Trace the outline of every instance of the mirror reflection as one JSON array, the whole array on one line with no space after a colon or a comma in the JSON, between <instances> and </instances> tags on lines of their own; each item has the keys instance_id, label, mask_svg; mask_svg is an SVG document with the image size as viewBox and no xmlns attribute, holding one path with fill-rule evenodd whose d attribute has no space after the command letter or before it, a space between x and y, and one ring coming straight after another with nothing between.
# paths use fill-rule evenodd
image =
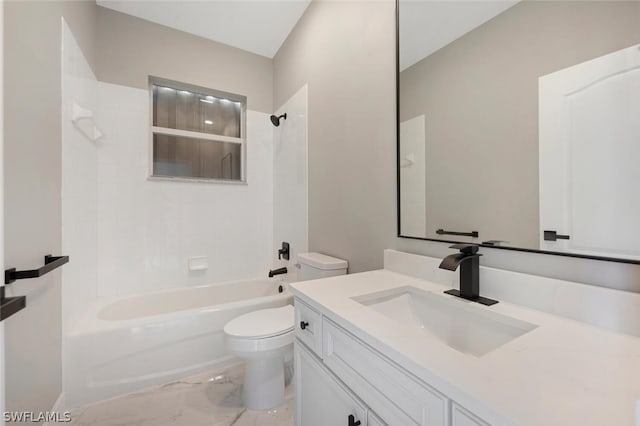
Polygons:
<instances>
[{"instance_id":1,"label":"mirror reflection","mask_svg":"<svg viewBox=\"0 0 640 426\"><path fill-rule=\"evenodd\" d=\"M417 1L399 0L399 146L400 236L493 244L500 246L640 260L640 198L638 194L640 147L640 1Z\"/></svg>"}]
</instances>

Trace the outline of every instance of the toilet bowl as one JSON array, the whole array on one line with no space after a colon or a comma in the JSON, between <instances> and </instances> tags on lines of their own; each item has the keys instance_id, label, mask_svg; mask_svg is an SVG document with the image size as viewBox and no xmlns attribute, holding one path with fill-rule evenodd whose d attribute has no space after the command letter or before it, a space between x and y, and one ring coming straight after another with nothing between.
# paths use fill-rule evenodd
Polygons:
<instances>
[{"instance_id":1,"label":"toilet bowl","mask_svg":"<svg viewBox=\"0 0 640 426\"><path fill-rule=\"evenodd\" d=\"M291 360L294 338L294 309L292 305L279 308L258 310L241 316L230 321L224 328L228 350L246 362L243 395L244 404L247 408L257 410L266 410L274 408L283 403L285 386L285 360ZM298 253L297 258L300 267L297 276L298 281L326 278L347 274L348 263L346 260L336 258L320 253Z\"/></svg>"},{"instance_id":2,"label":"toilet bowl","mask_svg":"<svg viewBox=\"0 0 640 426\"><path fill-rule=\"evenodd\" d=\"M294 337L294 309L292 305L277 308L258 310L233 319L224 328L227 347L229 351L245 361L245 375L243 389L243 399L245 407L255 410L266 410L271 409L283 403L285 387L284 361L292 353Z\"/></svg>"}]
</instances>

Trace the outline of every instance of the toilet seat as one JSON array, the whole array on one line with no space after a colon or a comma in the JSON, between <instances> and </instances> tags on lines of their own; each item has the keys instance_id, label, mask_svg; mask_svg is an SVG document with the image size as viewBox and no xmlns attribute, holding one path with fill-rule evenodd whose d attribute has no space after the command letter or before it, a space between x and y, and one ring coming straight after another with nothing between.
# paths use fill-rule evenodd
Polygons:
<instances>
[{"instance_id":1,"label":"toilet seat","mask_svg":"<svg viewBox=\"0 0 640 426\"><path fill-rule=\"evenodd\" d=\"M232 320L225 325L224 331L227 336L236 339L266 339L279 336L293 331L294 327L294 309L292 305L288 305L279 308L263 309L242 315Z\"/></svg>"}]
</instances>

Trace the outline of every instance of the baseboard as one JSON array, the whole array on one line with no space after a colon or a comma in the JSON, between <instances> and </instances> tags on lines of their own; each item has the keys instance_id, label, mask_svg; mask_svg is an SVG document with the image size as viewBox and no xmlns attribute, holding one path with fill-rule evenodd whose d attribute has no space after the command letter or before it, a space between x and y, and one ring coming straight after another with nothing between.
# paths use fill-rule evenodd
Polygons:
<instances>
[{"instance_id":1,"label":"baseboard","mask_svg":"<svg viewBox=\"0 0 640 426\"><path fill-rule=\"evenodd\" d=\"M66 407L65 396L64 392L61 392L50 410L51 413L59 413L60 417L66 411ZM61 423L56 422L54 423L50 422L46 422L41 426L51 426L60 425Z\"/></svg>"}]
</instances>

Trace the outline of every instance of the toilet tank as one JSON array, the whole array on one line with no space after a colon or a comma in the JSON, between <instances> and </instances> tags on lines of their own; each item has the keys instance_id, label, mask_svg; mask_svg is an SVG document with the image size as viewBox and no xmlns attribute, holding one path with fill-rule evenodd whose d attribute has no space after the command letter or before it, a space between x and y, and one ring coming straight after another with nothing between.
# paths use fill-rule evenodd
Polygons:
<instances>
[{"instance_id":1,"label":"toilet tank","mask_svg":"<svg viewBox=\"0 0 640 426\"><path fill-rule=\"evenodd\" d=\"M300 268L298 275L298 280L303 281L324 278L341 275L345 275L347 273L348 263L346 260L336 258L316 252L311 252L309 253L300 253L297 257Z\"/></svg>"}]
</instances>

